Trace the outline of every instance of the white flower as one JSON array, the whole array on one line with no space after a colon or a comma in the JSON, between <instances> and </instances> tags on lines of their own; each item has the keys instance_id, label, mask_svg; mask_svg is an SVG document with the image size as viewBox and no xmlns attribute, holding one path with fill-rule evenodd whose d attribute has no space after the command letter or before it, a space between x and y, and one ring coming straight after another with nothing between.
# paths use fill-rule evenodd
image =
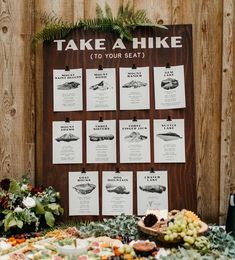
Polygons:
<instances>
[{"instance_id":1,"label":"white flower","mask_svg":"<svg viewBox=\"0 0 235 260\"><path fill-rule=\"evenodd\" d=\"M30 197L27 197L23 199L23 205L27 208L31 208L36 206L36 203L34 199Z\"/></svg>"},{"instance_id":2,"label":"white flower","mask_svg":"<svg viewBox=\"0 0 235 260\"><path fill-rule=\"evenodd\" d=\"M18 205L14 210L14 212L22 212L24 210L20 207Z\"/></svg>"},{"instance_id":3,"label":"white flower","mask_svg":"<svg viewBox=\"0 0 235 260\"><path fill-rule=\"evenodd\" d=\"M22 184L21 189L23 191L28 190L28 185L26 184Z\"/></svg>"}]
</instances>

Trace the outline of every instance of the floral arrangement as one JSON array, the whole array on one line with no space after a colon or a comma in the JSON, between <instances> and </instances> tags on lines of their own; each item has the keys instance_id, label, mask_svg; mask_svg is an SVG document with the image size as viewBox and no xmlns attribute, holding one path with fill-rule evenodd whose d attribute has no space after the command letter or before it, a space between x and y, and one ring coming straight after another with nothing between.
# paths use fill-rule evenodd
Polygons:
<instances>
[{"instance_id":1,"label":"floral arrangement","mask_svg":"<svg viewBox=\"0 0 235 260\"><path fill-rule=\"evenodd\" d=\"M58 192L52 187L43 188L42 186L34 188L29 184L29 179L27 176L23 176L19 182L13 179L9 179L5 178L0 183L0 230L7 232L15 229L24 229L27 227L33 227L33 231L37 231L40 226L46 225L50 227L53 227L55 223L55 216L63 215L63 208L58 204L58 200L60 196L59 192Z\"/></svg>"}]
</instances>

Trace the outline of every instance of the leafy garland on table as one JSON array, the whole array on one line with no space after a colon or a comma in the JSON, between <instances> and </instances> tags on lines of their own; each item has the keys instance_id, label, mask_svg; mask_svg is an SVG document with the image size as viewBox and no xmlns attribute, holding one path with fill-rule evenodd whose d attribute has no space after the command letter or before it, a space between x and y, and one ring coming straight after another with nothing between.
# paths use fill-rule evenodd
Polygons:
<instances>
[{"instance_id":1,"label":"leafy garland on table","mask_svg":"<svg viewBox=\"0 0 235 260\"><path fill-rule=\"evenodd\" d=\"M45 25L44 29L40 32L36 33L34 37L34 42L36 43L40 41L50 42L56 39L64 38L73 30L83 28L84 30L88 30L104 32L109 32L117 34L122 39L132 40L132 30L139 26L158 27L164 29L168 29L165 26L151 22L151 20L147 18L146 10L134 10L134 7L130 5L129 1L125 6L121 6L119 9L116 17L113 16L112 11L109 5L105 2L105 11L96 3L96 18L92 19L81 19L73 23L69 23L58 17L52 13L49 14L45 13L40 15L40 21Z\"/></svg>"},{"instance_id":2,"label":"leafy garland on table","mask_svg":"<svg viewBox=\"0 0 235 260\"><path fill-rule=\"evenodd\" d=\"M138 231L137 223L139 219L138 217L134 216L130 216L123 214L120 215L114 218L105 219L104 218L102 222L93 222L93 221L84 225L84 224L79 227L79 230L84 233L89 235L90 236L108 236L114 238L121 237L123 241L127 242L127 243L132 240L139 239L141 234L139 230Z\"/></svg>"}]
</instances>

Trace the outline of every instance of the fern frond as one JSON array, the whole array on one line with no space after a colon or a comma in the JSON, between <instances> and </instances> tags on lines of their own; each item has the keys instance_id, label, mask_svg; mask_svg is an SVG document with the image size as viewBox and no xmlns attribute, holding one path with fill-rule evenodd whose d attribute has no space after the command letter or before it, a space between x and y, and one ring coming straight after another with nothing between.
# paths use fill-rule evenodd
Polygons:
<instances>
[{"instance_id":1,"label":"fern frond","mask_svg":"<svg viewBox=\"0 0 235 260\"><path fill-rule=\"evenodd\" d=\"M97 3L96 8L96 18L92 19L85 19L79 20L74 23L70 23L63 21L63 19L57 16L56 16L54 12L48 13L40 13L40 20L45 26L43 30L35 35L34 42L43 41L52 41L55 39L63 38L69 34L72 30L80 28L84 28L84 30L88 30L106 32L112 32L116 34L120 37L128 40L132 40L132 30L139 26L157 27L167 29L167 27L159 24L155 24L151 22L148 18L145 10L139 10L135 11L129 0L125 6L120 6L117 16L113 17L112 11L109 5L105 2L105 13L102 9Z\"/></svg>"},{"instance_id":2,"label":"fern frond","mask_svg":"<svg viewBox=\"0 0 235 260\"><path fill-rule=\"evenodd\" d=\"M65 23L62 18L63 17L58 17L55 13L54 11L53 11L49 13L39 11L35 11L35 15L37 18L38 16L40 21L43 25L47 26L45 25L52 24L60 24Z\"/></svg>"},{"instance_id":3,"label":"fern frond","mask_svg":"<svg viewBox=\"0 0 235 260\"><path fill-rule=\"evenodd\" d=\"M54 40L63 38L70 33L73 29L78 28L78 25L68 24L60 24L54 23L48 25L40 32L35 34L34 38L34 42L41 41L49 42Z\"/></svg>"},{"instance_id":4,"label":"fern frond","mask_svg":"<svg viewBox=\"0 0 235 260\"><path fill-rule=\"evenodd\" d=\"M103 11L99 4L97 2L96 5L96 17L100 19L104 17Z\"/></svg>"},{"instance_id":5,"label":"fern frond","mask_svg":"<svg viewBox=\"0 0 235 260\"><path fill-rule=\"evenodd\" d=\"M109 18L113 18L113 16L111 8L108 4L109 3L105 2L105 9L106 17Z\"/></svg>"},{"instance_id":6,"label":"fern frond","mask_svg":"<svg viewBox=\"0 0 235 260\"><path fill-rule=\"evenodd\" d=\"M121 39L125 39L124 38L130 41L132 41L133 38L131 33L129 29L121 24L117 24L113 26L113 31L117 33L120 37Z\"/></svg>"},{"instance_id":7,"label":"fern frond","mask_svg":"<svg viewBox=\"0 0 235 260\"><path fill-rule=\"evenodd\" d=\"M133 16L131 18L135 21L139 23L151 23L151 20L149 19L148 18L145 10L137 10L134 14L133 12Z\"/></svg>"}]
</instances>

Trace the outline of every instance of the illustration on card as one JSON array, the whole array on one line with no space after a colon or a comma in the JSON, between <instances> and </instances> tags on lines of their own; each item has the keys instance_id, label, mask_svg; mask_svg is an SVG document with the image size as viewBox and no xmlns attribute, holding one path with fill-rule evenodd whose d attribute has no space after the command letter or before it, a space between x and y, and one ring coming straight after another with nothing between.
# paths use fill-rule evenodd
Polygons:
<instances>
[{"instance_id":1,"label":"illustration on card","mask_svg":"<svg viewBox=\"0 0 235 260\"><path fill-rule=\"evenodd\" d=\"M130 192L131 191L127 190L127 187L123 185L116 185L108 183L105 187L108 192L112 192L118 194L129 194Z\"/></svg>"},{"instance_id":2,"label":"illustration on card","mask_svg":"<svg viewBox=\"0 0 235 260\"><path fill-rule=\"evenodd\" d=\"M170 132L166 132L168 133L157 134L157 138L158 137L164 141L172 141L180 139L182 139L182 137L176 133Z\"/></svg>"},{"instance_id":3,"label":"illustration on card","mask_svg":"<svg viewBox=\"0 0 235 260\"><path fill-rule=\"evenodd\" d=\"M127 215L133 215L133 172L129 171L122 171L118 172L112 171L103 171L102 174L102 215L119 215L123 213Z\"/></svg>"},{"instance_id":4,"label":"illustration on card","mask_svg":"<svg viewBox=\"0 0 235 260\"><path fill-rule=\"evenodd\" d=\"M52 138L53 142L52 146L53 150L53 164L61 164L78 163L82 163L82 121L72 121L68 122L60 121L54 121L53 124L53 129Z\"/></svg>"},{"instance_id":5,"label":"illustration on card","mask_svg":"<svg viewBox=\"0 0 235 260\"><path fill-rule=\"evenodd\" d=\"M86 133L87 147L87 163L116 163L116 121L114 120L97 121L93 120L89 120L85 123L87 123Z\"/></svg>"},{"instance_id":6,"label":"illustration on card","mask_svg":"<svg viewBox=\"0 0 235 260\"><path fill-rule=\"evenodd\" d=\"M119 72L120 82L120 110L142 110L149 109L150 107L150 97L149 74L149 67L140 67L136 68L128 67L130 68L126 67L124 68L120 68L120 74Z\"/></svg>"},{"instance_id":7,"label":"illustration on card","mask_svg":"<svg viewBox=\"0 0 235 260\"><path fill-rule=\"evenodd\" d=\"M184 65L176 65L178 66L164 67L154 67L154 79L155 105L155 109L173 109L182 108L186 107L185 84Z\"/></svg>"},{"instance_id":8,"label":"illustration on card","mask_svg":"<svg viewBox=\"0 0 235 260\"><path fill-rule=\"evenodd\" d=\"M166 187L162 185L141 185L140 184L139 189L146 192L157 193L161 193L165 191L166 191Z\"/></svg>"},{"instance_id":9,"label":"illustration on card","mask_svg":"<svg viewBox=\"0 0 235 260\"><path fill-rule=\"evenodd\" d=\"M114 139L114 135L110 134L105 135L95 134L97 133L90 135L89 136L91 142L96 141L96 142L108 140L109 141Z\"/></svg>"},{"instance_id":10,"label":"illustration on card","mask_svg":"<svg viewBox=\"0 0 235 260\"><path fill-rule=\"evenodd\" d=\"M75 89L79 87L80 83L76 82L66 82L62 84L57 86L57 89L60 90L68 90Z\"/></svg>"},{"instance_id":11,"label":"illustration on card","mask_svg":"<svg viewBox=\"0 0 235 260\"><path fill-rule=\"evenodd\" d=\"M148 84L140 81L133 80L127 83L122 86L124 88L135 88L146 87L147 85Z\"/></svg>"},{"instance_id":12,"label":"illustration on card","mask_svg":"<svg viewBox=\"0 0 235 260\"><path fill-rule=\"evenodd\" d=\"M90 86L90 89L95 90L106 90L113 89L113 86L112 86L106 82L105 81L101 81L100 83Z\"/></svg>"},{"instance_id":13,"label":"illustration on card","mask_svg":"<svg viewBox=\"0 0 235 260\"><path fill-rule=\"evenodd\" d=\"M69 187L68 191L69 195L69 216L75 216L82 215L86 216L93 215L99 215L99 190L98 171L83 171L79 172L68 172L69 182Z\"/></svg>"},{"instance_id":14,"label":"illustration on card","mask_svg":"<svg viewBox=\"0 0 235 260\"><path fill-rule=\"evenodd\" d=\"M73 187L74 190L75 188L75 191L79 194L85 195L91 193L96 187L97 186L91 183L82 183L84 184L79 184Z\"/></svg>"},{"instance_id":15,"label":"illustration on card","mask_svg":"<svg viewBox=\"0 0 235 260\"><path fill-rule=\"evenodd\" d=\"M69 71L58 69L60 70L53 70L53 103L54 111L79 111L83 110L83 103L82 80L82 69L70 69Z\"/></svg>"},{"instance_id":16,"label":"illustration on card","mask_svg":"<svg viewBox=\"0 0 235 260\"><path fill-rule=\"evenodd\" d=\"M164 80L163 79L161 83L161 87L166 90L169 90L177 88L179 85L179 84L178 80L177 80L173 78L168 78Z\"/></svg>"},{"instance_id":17,"label":"illustration on card","mask_svg":"<svg viewBox=\"0 0 235 260\"><path fill-rule=\"evenodd\" d=\"M55 139L57 142L63 141L65 142L69 142L76 141L80 138L79 137L71 133L68 133L64 134L61 136Z\"/></svg>"},{"instance_id":18,"label":"illustration on card","mask_svg":"<svg viewBox=\"0 0 235 260\"><path fill-rule=\"evenodd\" d=\"M142 135L138 132L133 131L132 133L126 136L125 135L125 140L130 143L138 143L143 141L147 139L148 137L144 135Z\"/></svg>"},{"instance_id":19,"label":"illustration on card","mask_svg":"<svg viewBox=\"0 0 235 260\"><path fill-rule=\"evenodd\" d=\"M185 140L184 123L184 119L175 119L168 121L169 120L156 119L154 122L154 159L156 163L185 163Z\"/></svg>"},{"instance_id":20,"label":"illustration on card","mask_svg":"<svg viewBox=\"0 0 235 260\"><path fill-rule=\"evenodd\" d=\"M131 120L120 120L119 124L120 138L120 162L123 163L139 163L150 162L150 135L149 120L139 120L135 121Z\"/></svg>"},{"instance_id":21,"label":"illustration on card","mask_svg":"<svg viewBox=\"0 0 235 260\"><path fill-rule=\"evenodd\" d=\"M144 215L147 210L154 209L168 209L168 182L167 171L137 171L137 209L138 215Z\"/></svg>"},{"instance_id":22,"label":"illustration on card","mask_svg":"<svg viewBox=\"0 0 235 260\"><path fill-rule=\"evenodd\" d=\"M86 81L87 89L86 87L87 99L87 111L103 111L116 110L116 72L115 68L103 68L102 70L96 69L87 69L86 72Z\"/></svg>"}]
</instances>

